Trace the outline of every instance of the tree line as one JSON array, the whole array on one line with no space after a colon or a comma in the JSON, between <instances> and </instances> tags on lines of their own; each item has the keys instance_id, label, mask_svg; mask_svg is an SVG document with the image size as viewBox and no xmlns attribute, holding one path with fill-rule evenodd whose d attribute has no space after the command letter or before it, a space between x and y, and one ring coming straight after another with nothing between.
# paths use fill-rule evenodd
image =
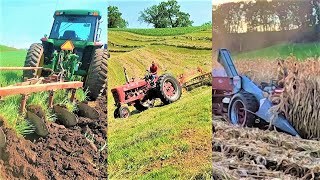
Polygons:
<instances>
[{"instance_id":1,"label":"tree line","mask_svg":"<svg viewBox=\"0 0 320 180\"><path fill-rule=\"evenodd\" d=\"M262 0L255 0L257 1L241 2L231 2L213 6L213 28L219 32L228 33L254 32L263 31L280 31L291 30L301 28L319 28L320 14L320 0L289 0L291 1L275 0L270 1Z\"/></svg>"},{"instance_id":2,"label":"tree line","mask_svg":"<svg viewBox=\"0 0 320 180\"><path fill-rule=\"evenodd\" d=\"M139 21L142 22L153 25L154 28L166 28L185 27L192 26L193 22L190 19L190 14L181 11L180 6L176 0L167 0L169 1L164 1L152 6L147 8L140 12ZM128 22L122 18L122 14L117 6L108 6L108 28L124 28L128 26Z\"/></svg>"}]
</instances>

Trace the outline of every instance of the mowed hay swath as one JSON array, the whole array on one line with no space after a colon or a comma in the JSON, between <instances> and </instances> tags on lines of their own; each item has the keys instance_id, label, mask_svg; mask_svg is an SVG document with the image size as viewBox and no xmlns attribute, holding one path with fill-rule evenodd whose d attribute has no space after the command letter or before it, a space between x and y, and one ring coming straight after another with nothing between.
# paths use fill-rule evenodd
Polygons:
<instances>
[{"instance_id":1,"label":"mowed hay swath","mask_svg":"<svg viewBox=\"0 0 320 180\"><path fill-rule=\"evenodd\" d=\"M286 59L285 64L288 69L289 74L285 81L285 89L284 93L280 97L280 103L273 108L278 112L283 112L295 128L303 138L314 139L320 140L320 59L308 59L302 62L297 61L294 57Z\"/></svg>"}]
</instances>

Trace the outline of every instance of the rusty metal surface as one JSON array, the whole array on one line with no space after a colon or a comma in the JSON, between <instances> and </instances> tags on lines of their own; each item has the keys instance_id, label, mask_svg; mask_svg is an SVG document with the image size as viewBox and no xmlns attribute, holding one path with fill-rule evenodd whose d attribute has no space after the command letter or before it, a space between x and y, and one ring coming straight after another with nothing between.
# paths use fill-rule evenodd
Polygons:
<instances>
[{"instance_id":1,"label":"rusty metal surface","mask_svg":"<svg viewBox=\"0 0 320 180\"><path fill-rule=\"evenodd\" d=\"M4 87L0 88L0 96L4 96L20 94L27 94L35 92L39 92L46 91L64 89L79 88L83 86L83 82L78 81L74 81L72 82L56 82L44 84L27 85L15 86Z\"/></svg>"},{"instance_id":2,"label":"rusty metal surface","mask_svg":"<svg viewBox=\"0 0 320 180\"><path fill-rule=\"evenodd\" d=\"M32 70L43 69L43 67L0 67L0 70Z\"/></svg>"}]
</instances>

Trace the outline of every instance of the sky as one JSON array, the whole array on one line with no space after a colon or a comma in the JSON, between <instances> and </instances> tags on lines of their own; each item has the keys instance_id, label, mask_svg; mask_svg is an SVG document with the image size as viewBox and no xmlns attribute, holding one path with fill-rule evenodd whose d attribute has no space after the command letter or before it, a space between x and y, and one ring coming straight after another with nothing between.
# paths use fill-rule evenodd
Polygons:
<instances>
[{"instance_id":1,"label":"sky","mask_svg":"<svg viewBox=\"0 0 320 180\"><path fill-rule=\"evenodd\" d=\"M0 0L0 40L0 44L5 45L12 47L19 48L27 48L33 43L41 42L40 39L46 34L49 36L53 21L53 15L55 10L64 9L91 9L98 10L102 13L104 11L103 18L105 17L104 23L101 27L103 32L106 32L107 26L107 7L108 5L106 0ZM106 42L106 37L102 37L102 34L101 36Z\"/></svg>"},{"instance_id":2,"label":"sky","mask_svg":"<svg viewBox=\"0 0 320 180\"><path fill-rule=\"evenodd\" d=\"M128 28L152 28L152 25L149 25L145 23L141 23L138 19L140 12L149 7L153 5L159 4L162 0L109 0L109 5L116 6L117 6L122 14L122 16L125 20L129 22L129 24ZM211 0L177 0L180 6L181 11L185 12L190 14L190 19L194 22L193 26L198 26L210 21L211 21L212 5L212 4Z\"/></svg>"},{"instance_id":3,"label":"sky","mask_svg":"<svg viewBox=\"0 0 320 180\"><path fill-rule=\"evenodd\" d=\"M102 28L106 31L107 24L107 9L108 5L114 5L118 6L124 17L129 23L129 28L149 28L153 26L138 22L139 12L152 5L157 4L162 1L158 0L104 0L26 0L0 0L0 44L18 48L28 48L33 43L40 42L40 40L45 34L49 35L53 21L53 15L55 10L64 9L91 9L98 10L105 13L103 16L104 20L104 24ZM211 0L177 0L181 6L181 10L190 14L195 26L211 21Z\"/></svg>"}]
</instances>

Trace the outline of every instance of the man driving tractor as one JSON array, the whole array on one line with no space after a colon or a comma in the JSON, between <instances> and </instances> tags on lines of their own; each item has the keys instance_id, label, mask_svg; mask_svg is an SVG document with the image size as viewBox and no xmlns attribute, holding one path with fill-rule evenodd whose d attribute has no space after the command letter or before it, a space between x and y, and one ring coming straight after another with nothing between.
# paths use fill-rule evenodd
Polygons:
<instances>
[{"instance_id":1,"label":"man driving tractor","mask_svg":"<svg viewBox=\"0 0 320 180\"><path fill-rule=\"evenodd\" d=\"M157 77L157 73L158 67L155 62L156 61L152 61L152 64L149 69L151 76L151 81L152 81Z\"/></svg>"}]
</instances>

